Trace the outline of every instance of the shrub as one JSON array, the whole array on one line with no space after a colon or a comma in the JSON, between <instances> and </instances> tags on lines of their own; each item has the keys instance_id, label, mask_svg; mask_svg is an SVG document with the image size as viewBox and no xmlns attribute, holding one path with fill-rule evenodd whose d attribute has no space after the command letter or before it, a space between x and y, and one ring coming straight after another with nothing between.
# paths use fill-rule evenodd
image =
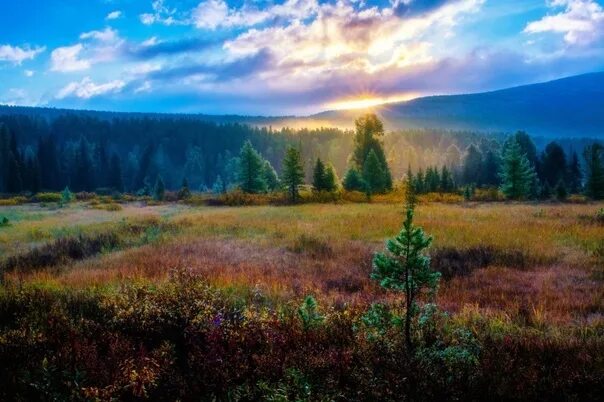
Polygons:
<instances>
[{"instance_id":1,"label":"shrub","mask_svg":"<svg viewBox=\"0 0 604 402\"><path fill-rule=\"evenodd\" d=\"M14 206L21 205L27 202L28 202L28 198L23 196L17 196L5 199L0 199L0 206Z\"/></svg>"},{"instance_id":2,"label":"shrub","mask_svg":"<svg viewBox=\"0 0 604 402\"><path fill-rule=\"evenodd\" d=\"M37 193L34 197L35 201L44 203L49 202L60 202L62 198L62 197L61 193L53 192L44 192L42 193Z\"/></svg>"},{"instance_id":3,"label":"shrub","mask_svg":"<svg viewBox=\"0 0 604 402\"><path fill-rule=\"evenodd\" d=\"M499 250L491 246L475 246L461 249L450 247L438 248L433 251L431 255L431 260L433 269L440 272L445 280L460 276L467 276L477 269L486 267L495 264L513 268L525 268L533 263L525 252L518 250Z\"/></svg>"},{"instance_id":4,"label":"shrub","mask_svg":"<svg viewBox=\"0 0 604 402\"><path fill-rule=\"evenodd\" d=\"M96 194L92 192L87 192L83 191L75 194L75 199L79 201L88 201L92 200L96 198L97 194Z\"/></svg>"},{"instance_id":5,"label":"shrub","mask_svg":"<svg viewBox=\"0 0 604 402\"><path fill-rule=\"evenodd\" d=\"M97 254L107 249L112 249L120 246L120 240L116 234L110 232L96 235L82 235L71 237L63 237L39 247L37 247L23 254L10 257L5 260L0 266L2 272L8 272L16 270L25 271L31 271L45 267L50 267L73 260L80 260Z\"/></svg>"},{"instance_id":6,"label":"shrub","mask_svg":"<svg viewBox=\"0 0 604 402\"><path fill-rule=\"evenodd\" d=\"M333 256L333 250L329 244L325 241L316 237L305 234L302 234L297 238L292 246L288 247L288 250L297 253L305 253L315 257L327 258Z\"/></svg>"},{"instance_id":7,"label":"shrub","mask_svg":"<svg viewBox=\"0 0 604 402\"><path fill-rule=\"evenodd\" d=\"M0 218L0 227L5 227L10 226L10 222L8 218L4 216Z\"/></svg>"}]
</instances>

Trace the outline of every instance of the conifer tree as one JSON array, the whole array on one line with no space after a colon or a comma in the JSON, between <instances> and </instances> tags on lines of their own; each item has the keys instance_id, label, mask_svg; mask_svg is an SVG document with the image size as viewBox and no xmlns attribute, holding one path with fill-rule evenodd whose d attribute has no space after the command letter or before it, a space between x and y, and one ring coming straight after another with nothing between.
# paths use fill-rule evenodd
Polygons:
<instances>
[{"instance_id":1,"label":"conifer tree","mask_svg":"<svg viewBox=\"0 0 604 402\"><path fill-rule=\"evenodd\" d=\"M430 259L425 253L432 241L431 237L426 235L421 227L415 226L413 222L414 212L413 206L408 202L405 219L402 230L395 238L389 239L386 243L386 251L375 255L373 259L373 269L371 277L379 282L382 287L404 293L405 297L405 309L404 332L407 351L411 352L413 348L413 342L411 334L411 328L412 322L418 314L417 298L421 296L426 288L431 294L437 290L440 273L432 271L430 267Z\"/></svg>"},{"instance_id":2,"label":"conifer tree","mask_svg":"<svg viewBox=\"0 0 604 402\"><path fill-rule=\"evenodd\" d=\"M299 196L297 187L304 183L304 172L301 160L300 151L293 147L288 147L283 163L283 167L282 180L283 184L287 190L291 202L296 202Z\"/></svg>"},{"instance_id":3,"label":"conifer tree","mask_svg":"<svg viewBox=\"0 0 604 402\"><path fill-rule=\"evenodd\" d=\"M178 193L178 199L183 200L185 200L191 197L191 192L190 190L188 181L186 177L184 177L182 182L181 187Z\"/></svg>"},{"instance_id":4,"label":"conifer tree","mask_svg":"<svg viewBox=\"0 0 604 402\"><path fill-rule=\"evenodd\" d=\"M573 152L569 166L568 173L567 184L568 182L568 191L573 194L577 194L581 192L582 188L582 181L583 177L579 160L577 153Z\"/></svg>"},{"instance_id":5,"label":"conifer tree","mask_svg":"<svg viewBox=\"0 0 604 402\"><path fill-rule=\"evenodd\" d=\"M542 181L547 182L552 187L557 186L558 182L566 179L567 169L566 156L562 147L557 142L550 142L546 147L541 156L540 169Z\"/></svg>"},{"instance_id":6,"label":"conifer tree","mask_svg":"<svg viewBox=\"0 0 604 402\"><path fill-rule=\"evenodd\" d=\"M363 179L366 185L365 189L368 195L381 192L384 190L384 173L382 167L378 158L374 150L371 150L368 155L366 160L363 166Z\"/></svg>"},{"instance_id":7,"label":"conifer tree","mask_svg":"<svg viewBox=\"0 0 604 402\"><path fill-rule=\"evenodd\" d=\"M594 143L594 144L587 146L584 151L584 156L586 163L586 176L585 193L591 198L597 200L604 199L604 147L598 143Z\"/></svg>"},{"instance_id":8,"label":"conifer tree","mask_svg":"<svg viewBox=\"0 0 604 402\"><path fill-rule=\"evenodd\" d=\"M264 168L264 180L267 185L267 189L270 191L274 191L278 189L280 185L279 178L276 171L268 160L265 160L263 170Z\"/></svg>"},{"instance_id":9,"label":"conifer tree","mask_svg":"<svg viewBox=\"0 0 604 402\"><path fill-rule=\"evenodd\" d=\"M359 172L355 167L351 167L347 172L344 178L344 182L343 183L345 190L350 191L365 191L365 184L362 176Z\"/></svg>"},{"instance_id":10,"label":"conifer tree","mask_svg":"<svg viewBox=\"0 0 604 402\"><path fill-rule=\"evenodd\" d=\"M450 172L446 166L443 166L441 172L440 179L440 183L439 187L441 192L452 192L454 189L454 185L452 176Z\"/></svg>"},{"instance_id":11,"label":"conifer tree","mask_svg":"<svg viewBox=\"0 0 604 402\"><path fill-rule=\"evenodd\" d=\"M250 141L246 141L242 147L240 152L239 163L239 173L238 177L240 188L247 193L258 193L265 192L267 188L267 184L265 181L264 161L258 152L253 147Z\"/></svg>"},{"instance_id":12,"label":"conifer tree","mask_svg":"<svg viewBox=\"0 0 604 402\"><path fill-rule=\"evenodd\" d=\"M339 186L339 180L336 173L334 166L330 163L328 163L325 168L325 175L324 179L325 191L332 192L337 190Z\"/></svg>"},{"instance_id":13,"label":"conifer tree","mask_svg":"<svg viewBox=\"0 0 604 402\"><path fill-rule=\"evenodd\" d=\"M463 170L462 175L463 183L468 184L475 183L473 184L479 185L481 184L482 166L483 160L482 155L478 149L473 143L467 149L463 164Z\"/></svg>"},{"instance_id":14,"label":"conifer tree","mask_svg":"<svg viewBox=\"0 0 604 402\"><path fill-rule=\"evenodd\" d=\"M218 175L212 187L212 192L216 194L220 194L225 193L226 189L226 187L220 175Z\"/></svg>"},{"instance_id":15,"label":"conifer tree","mask_svg":"<svg viewBox=\"0 0 604 402\"><path fill-rule=\"evenodd\" d=\"M502 166L500 176L502 181L501 190L508 199L521 199L526 198L530 195L532 183L535 179L535 170L531 165L525 154L523 154L519 144L516 140L511 140L506 143L503 154Z\"/></svg>"},{"instance_id":16,"label":"conifer tree","mask_svg":"<svg viewBox=\"0 0 604 402\"><path fill-rule=\"evenodd\" d=\"M325 166L319 157L317 159L313 171L313 186L316 191L322 191L326 190L325 185Z\"/></svg>"},{"instance_id":17,"label":"conifer tree","mask_svg":"<svg viewBox=\"0 0 604 402\"><path fill-rule=\"evenodd\" d=\"M157 201L163 201L165 196L165 185L163 180L161 176L159 175L158 174L154 188L153 194L153 198Z\"/></svg>"},{"instance_id":18,"label":"conifer tree","mask_svg":"<svg viewBox=\"0 0 604 402\"><path fill-rule=\"evenodd\" d=\"M555 188L556 194L556 198L560 201L565 201L568 196L568 192L566 188L566 186L563 180L559 180L558 184L556 186L556 190Z\"/></svg>"}]
</instances>

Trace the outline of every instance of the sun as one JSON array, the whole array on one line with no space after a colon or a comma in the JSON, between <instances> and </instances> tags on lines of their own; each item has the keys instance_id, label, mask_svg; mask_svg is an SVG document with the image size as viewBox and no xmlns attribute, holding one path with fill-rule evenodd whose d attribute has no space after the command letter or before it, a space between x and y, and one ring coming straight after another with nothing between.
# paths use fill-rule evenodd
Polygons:
<instances>
[{"instance_id":1,"label":"sun","mask_svg":"<svg viewBox=\"0 0 604 402\"><path fill-rule=\"evenodd\" d=\"M406 93L402 94L385 96L381 96L373 94L365 94L334 101L326 104L326 107L332 110L370 109L382 105L390 103L401 102L407 101L418 97L421 94L415 93Z\"/></svg>"}]
</instances>

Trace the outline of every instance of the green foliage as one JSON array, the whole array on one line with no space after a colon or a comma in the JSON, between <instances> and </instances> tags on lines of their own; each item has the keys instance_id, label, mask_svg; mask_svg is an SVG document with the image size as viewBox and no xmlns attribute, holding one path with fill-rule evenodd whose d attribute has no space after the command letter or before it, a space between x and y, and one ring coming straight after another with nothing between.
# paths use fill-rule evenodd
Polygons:
<instances>
[{"instance_id":1,"label":"green foliage","mask_svg":"<svg viewBox=\"0 0 604 402\"><path fill-rule=\"evenodd\" d=\"M286 187L291 202L296 202L299 197L298 186L304 183L304 172L300 152L299 150L293 147L288 147L283 163L282 183Z\"/></svg>"},{"instance_id":2,"label":"green foliage","mask_svg":"<svg viewBox=\"0 0 604 402\"><path fill-rule=\"evenodd\" d=\"M356 130L354 140L354 149L352 157L353 166L362 171L365 184L364 190L369 193L381 193L392 189L392 178L385 155L381 139L384 135L384 131L383 124L375 114L366 114L355 121ZM364 166L369 162L370 166Z\"/></svg>"},{"instance_id":3,"label":"green foliage","mask_svg":"<svg viewBox=\"0 0 604 402\"><path fill-rule=\"evenodd\" d=\"M559 201L563 201L567 199L568 195L568 192L565 184L563 180L559 180L559 181L556 187L556 197Z\"/></svg>"},{"instance_id":4,"label":"green foliage","mask_svg":"<svg viewBox=\"0 0 604 402\"><path fill-rule=\"evenodd\" d=\"M463 192L463 196L465 201L469 201L473 199L475 192L475 185L473 184L469 184L465 186L464 187Z\"/></svg>"},{"instance_id":5,"label":"green foliage","mask_svg":"<svg viewBox=\"0 0 604 402\"><path fill-rule=\"evenodd\" d=\"M351 167L347 172L345 176L343 184L345 189L348 191L365 191L366 186L362 176L359 172L355 167Z\"/></svg>"},{"instance_id":6,"label":"green foliage","mask_svg":"<svg viewBox=\"0 0 604 402\"><path fill-rule=\"evenodd\" d=\"M71 202L72 200L73 202L74 196L72 192L71 192L67 186L66 186L64 190L62 191L61 196L61 203L66 204Z\"/></svg>"},{"instance_id":7,"label":"green foliage","mask_svg":"<svg viewBox=\"0 0 604 402\"><path fill-rule=\"evenodd\" d=\"M267 191L267 184L265 180L265 167L264 162L261 156L253 147L250 141L246 141L241 149L239 159L239 170L238 179L240 188L247 193L261 193Z\"/></svg>"},{"instance_id":8,"label":"green foliage","mask_svg":"<svg viewBox=\"0 0 604 402\"><path fill-rule=\"evenodd\" d=\"M266 183L269 191L274 191L280 188L280 184L279 178L276 171L267 159L264 162L264 180Z\"/></svg>"},{"instance_id":9,"label":"green foliage","mask_svg":"<svg viewBox=\"0 0 604 402\"><path fill-rule=\"evenodd\" d=\"M307 295L300 307L297 309L299 319L300 319L302 326L305 331L316 327L322 324L325 318L318 312L318 306L316 300L311 295Z\"/></svg>"},{"instance_id":10,"label":"green foliage","mask_svg":"<svg viewBox=\"0 0 604 402\"><path fill-rule=\"evenodd\" d=\"M177 196L179 200L186 200L190 198L191 196L191 192L189 188L189 184L187 179L186 176L183 180L182 184Z\"/></svg>"},{"instance_id":11,"label":"green foliage","mask_svg":"<svg viewBox=\"0 0 604 402\"><path fill-rule=\"evenodd\" d=\"M604 146L598 143L595 143L586 147L584 152L584 156L586 163L586 178L585 191L586 195L593 199L599 200L604 198Z\"/></svg>"},{"instance_id":12,"label":"green foliage","mask_svg":"<svg viewBox=\"0 0 604 402\"><path fill-rule=\"evenodd\" d=\"M522 149L519 143L512 139L506 143L503 153L503 160L500 175L502 182L500 189L508 199L521 199L528 198L531 193L531 189L536 176L534 169L526 155L522 153Z\"/></svg>"},{"instance_id":13,"label":"green foliage","mask_svg":"<svg viewBox=\"0 0 604 402\"><path fill-rule=\"evenodd\" d=\"M39 202L60 202L62 198L62 197L61 193L49 192L45 192L41 193L37 193L35 196L35 200Z\"/></svg>"},{"instance_id":14,"label":"green foliage","mask_svg":"<svg viewBox=\"0 0 604 402\"><path fill-rule=\"evenodd\" d=\"M431 245L432 238L426 235L421 227L416 227L413 223L414 210L409 206L406 211L406 217L401 232L395 237L386 241L386 252L378 253L373 257L373 270L371 275L372 279L379 281L380 285L385 288L394 290L405 294L405 337L408 350L412 349L411 328L411 322L418 312L416 301L417 297L422 295L423 290L428 290L432 294L436 291L441 273L433 272L430 268L430 258L425 254L425 250Z\"/></svg>"},{"instance_id":15,"label":"green foliage","mask_svg":"<svg viewBox=\"0 0 604 402\"><path fill-rule=\"evenodd\" d=\"M384 172L381 164L373 148L368 154L367 158L363 166L363 179L366 185L366 191L370 194L383 192L386 188L386 184L384 180Z\"/></svg>"},{"instance_id":16,"label":"green foliage","mask_svg":"<svg viewBox=\"0 0 604 402\"><path fill-rule=\"evenodd\" d=\"M0 220L0 227L5 227L10 226L10 220L5 216L3 216Z\"/></svg>"},{"instance_id":17,"label":"green foliage","mask_svg":"<svg viewBox=\"0 0 604 402\"><path fill-rule=\"evenodd\" d=\"M165 197L165 185L163 180L161 176L158 175L156 181L154 188L153 195L154 200L159 201L163 201Z\"/></svg>"}]
</instances>

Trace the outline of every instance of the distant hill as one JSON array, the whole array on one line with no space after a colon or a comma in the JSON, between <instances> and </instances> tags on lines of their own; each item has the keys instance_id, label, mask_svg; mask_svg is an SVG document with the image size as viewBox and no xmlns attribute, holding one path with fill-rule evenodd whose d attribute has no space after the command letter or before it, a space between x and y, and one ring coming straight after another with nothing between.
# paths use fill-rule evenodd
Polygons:
<instances>
[{"instance_id":1,"label":"distant hill","mask_svg":"<svg viewBox=\"0 0 604 402\"><path fill-rule=\"evenodd\" d=\"M405 102L387 104L374 109L385 121L388 129L417 128L430 128L508 132L524 130L535 136L556 137L604 137L604 72L599 72L570 77L547 82L482 93L458 95L424 97ZM340 125L350 125L351 118L360 111L343 110L345 111L327 111L310 117L310 119Z\"/></svg>"},{"instance_id":2,"label":"distant hill","mask_svg":"<svg viewBox=\"0 0 604 402\"><path fill-rule=\"evenodd\" d=\"M381 116L388 130L419 128L495 132L513 132L522 129L536 137L604 137L604 71L570 77L547 82L482 93L424 97L404 102L387 104L370 109ZM352 128L354 119L368 110L349 110L327 111L307 117L285 116L266 117L260 116L145 113L126 113L29 107L0 106L0 115L19 114L42 117L51 120L64 114L76 114L105 119L135 117L192 119L220 123L241 123L262 126L272 126L276 128L287 126L296 128L309 127L331 127Z\"/></svg>"}]
</instances>

